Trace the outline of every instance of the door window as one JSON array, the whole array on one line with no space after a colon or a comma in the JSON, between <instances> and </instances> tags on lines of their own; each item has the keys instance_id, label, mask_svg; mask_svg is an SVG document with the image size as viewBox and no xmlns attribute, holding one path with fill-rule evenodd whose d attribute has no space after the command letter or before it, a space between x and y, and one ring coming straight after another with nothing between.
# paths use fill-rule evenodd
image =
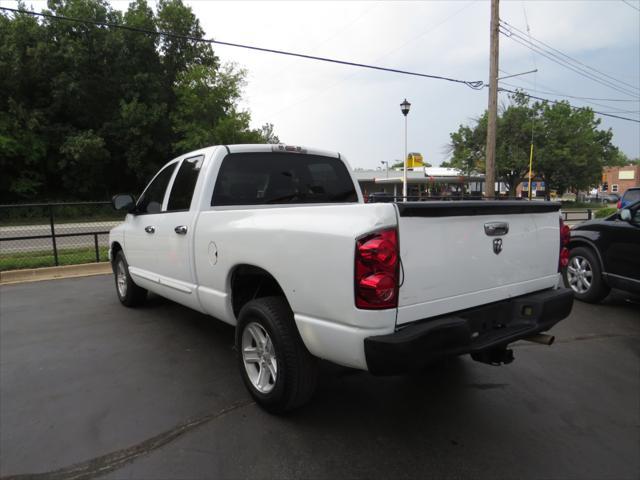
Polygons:
<instances>
[{"instance_id":1,"label":"door window","mask_svg":"<svg viewBox=\"0 0 640 480\"><path fill-rule=\"evenodd\" d=\"M160 213L162 210L162 206L166 190L176 166L175 162L163 168L154 178L145 190L139 199L136 205L136 210L141 214L145 214Z\"/></svg>"},{"instance_id":2,"label":"door window","mask_svg":"<svg viewBox=\"0 0 640 480\"><path fill-rule=\"evenodd\" d=\"M184 211L189 210L198 176L201 168L204 156L198 156L183 160L174 180L168 203L167 211Z\"/></svg>"}]
</instances>

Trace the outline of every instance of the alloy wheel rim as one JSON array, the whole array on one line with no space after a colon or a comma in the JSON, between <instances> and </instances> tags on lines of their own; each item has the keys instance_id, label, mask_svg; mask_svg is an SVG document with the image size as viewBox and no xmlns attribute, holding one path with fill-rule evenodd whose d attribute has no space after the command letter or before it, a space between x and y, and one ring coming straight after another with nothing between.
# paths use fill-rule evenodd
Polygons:
<instances>
[{"instance_id":1,"label":"alloy wheel rim","mask_svg":"<svg viewBox=\"0 0 640 480\"><path fill-rule=\"evenodd\" d=\"M574 292L581 294L587 293L591 287L593 279L593 270L589 261L585 257L577 256L572 257L567 268L567 277L569 285Z\"/></svg>"},{"instance_id":2,"label":"alloy wheel rim","mask_svg":"<svg viewBox=\"0 0 640 480\"><path fill-rule=\"evenodd\" d=\"M250 322L245 327L242 334L242 340L241 344L244 367L248 377L254 388L261 393L266 394L272 391L275 386L277 378L277 359L274 345L269 335L262 325L256 322Z\"/></svg>"},{"instance_id":3,"label":"alloy wheel rim","mask_svg":"<svg viewBox=\"0 0 640 480\"><path fill-rule=\"evenodd\" d=\"M119 261L117 265L116 274L116 282L119 295L123 298L126 296L127 290L127 282L125 266L123 261Z\"/></svg>"}]
</instances>

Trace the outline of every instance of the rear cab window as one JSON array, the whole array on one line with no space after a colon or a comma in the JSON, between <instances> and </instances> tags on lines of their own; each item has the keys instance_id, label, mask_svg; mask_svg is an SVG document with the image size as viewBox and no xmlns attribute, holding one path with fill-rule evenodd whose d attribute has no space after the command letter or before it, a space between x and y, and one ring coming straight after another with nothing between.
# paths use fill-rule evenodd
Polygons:
<instances>
[{"instance_id":1,"label":"rear cab window","mask_svg":"<svg viewBox=\"0 0 640 480\"><path fill-rule=\"evenodd\" d=\"M223 159L216 182L211 202L211 206L226 206L300 204L353 203L359 201L354 184L345 165L340 159L318 155L274 152L231 153Z\"/></svg>"}]
</instances>

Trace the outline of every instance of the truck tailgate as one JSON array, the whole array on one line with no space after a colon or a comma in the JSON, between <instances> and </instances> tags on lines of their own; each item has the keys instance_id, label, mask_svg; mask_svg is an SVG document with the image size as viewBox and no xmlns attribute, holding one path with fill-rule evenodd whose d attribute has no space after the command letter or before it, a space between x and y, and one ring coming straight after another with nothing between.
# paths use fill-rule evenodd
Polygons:
<instances>
[{"instance_id":1,"label":"truck tailgate","mask_svg":"<svg viewBox=\"0 0 640 480\"><path fill-rule=\"evenodd\" d=\"M559 204L547 202L505 201L454 201L446 202L398 203L400 251L404 276L399 293L397 325L473 307L555 286L558 281L559 231ZM500 231L505 225L509 227L507 234Z\"/></svg>"}]
</instances>

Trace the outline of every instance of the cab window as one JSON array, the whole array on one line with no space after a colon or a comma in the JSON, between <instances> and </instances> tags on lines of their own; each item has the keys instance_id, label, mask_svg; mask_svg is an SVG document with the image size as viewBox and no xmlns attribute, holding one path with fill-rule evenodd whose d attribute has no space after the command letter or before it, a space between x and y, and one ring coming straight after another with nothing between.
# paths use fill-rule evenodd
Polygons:
<instances>
[{"instance_id":1,"label":"cab window","mask_svg":"<svg viewBox=\"0 0 640 480\"><path fill-rule=\"evenodd\" d=\"M198 155L197 157L189 158L182 161L173 183L168 202L167 211L182 211L189 210L198 177L204 157Z\"/></svg>"},{"instance_id":2,"label":"cab window","mask_svg":"<svg viewBox=\"0 0 640 480\"><path fill-rule=\"evenodd\" d=\"M175 162L163 168L155 177L147 187L139 199L136 205L136 209L139 214L148 214L159 213L162 211L162 207L164 196L171 178L176 166Z\"/></svg>"},{"instance_id":3,"label":"cab window","mask_svg":"<svg viewBox=\"0 0 640 480\"><path fill-rule=\"evenodd\" d=\"M217 178L211 203L212 206L248 205L334 203L357 202L357 196L353 181L344 163L338 158L307 154L298 154L274 152L232 153L224 158Z\"/></svg>"}]
</instances>

